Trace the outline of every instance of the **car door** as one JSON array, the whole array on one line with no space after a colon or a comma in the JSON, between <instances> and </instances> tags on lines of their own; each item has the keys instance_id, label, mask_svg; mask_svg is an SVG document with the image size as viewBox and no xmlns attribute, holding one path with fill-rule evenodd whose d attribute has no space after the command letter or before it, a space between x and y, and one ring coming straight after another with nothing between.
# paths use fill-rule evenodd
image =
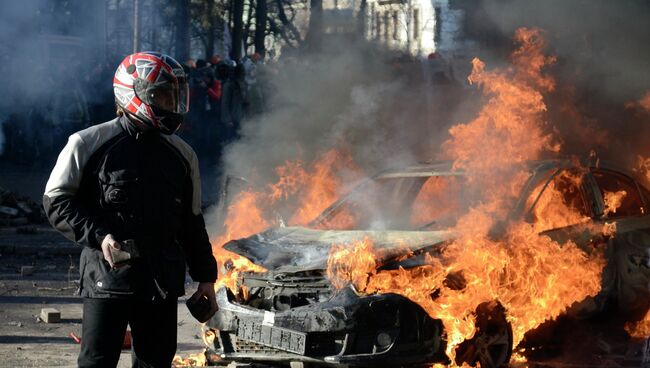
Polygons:
<instances>
[{"instance_id":1,"label":"car door","mask_svg":"<svg viewBox=\"0 0 650 368\"><path fill-rule=\"evenodd\" d=\"M596 244L600 244L606 240L603 233L593 225L598 209L590 182L590 178L585 171L575 168L560 168L541 176L539 181L534 186L526 200L526 206L525 218L539 234L545 235L562 244L571 241L575 243L586 252L591 252Z\"/></svg>"},{"instance_id":2,"label":"car door","mask_svg":"<svg viewBox=\"0 0 650 368\"><path fill-rule=\"evenodd\" d=\"M600 294L607 293L618 310L622 311L628 319L637 319L642 317L650 306L650 216L648 209L648 205L650 198L647 191L637 182L625 174L612 170L597 168L592 168L589 175L592 179L594 195L597 205L600 210L595 217L595 222L602 225L609 224L616 230L608 243L606 251L607 265L604 271L603 280L603 290Z\"/></svg>"}]
</instances>

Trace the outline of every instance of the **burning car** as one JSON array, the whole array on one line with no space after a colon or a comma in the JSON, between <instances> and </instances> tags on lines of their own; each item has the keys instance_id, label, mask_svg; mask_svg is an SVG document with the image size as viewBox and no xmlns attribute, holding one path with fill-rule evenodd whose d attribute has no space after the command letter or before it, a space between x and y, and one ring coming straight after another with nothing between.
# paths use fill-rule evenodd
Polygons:
<instances>
[{"instance_id":1,"label":"burning car","mask_svg":"<svg viewBox=\"0 0 650 368\"><path fill-rule=\"evenodd\" d=\"M215 332L214 346L221 363L244 362L278 365L423 366L435 363L496 367L508 364L513 350L513 330L506 305L499 299L484 300L472 311L475 330L471 337L450 347L450 337L440 317L428 313L421 305L398 293L372 293L332 277L331 251L364 238L374 245L373 267L380 271L413 270L440 256L448 244L458 237L456 224L459 215L471 207L465 173L453 169L451 163L439 162L386 171L366 180L330 206L307 227L276 227L249 237L228 242L223 248L246 258L266 272L239 272L235 291L223 286L217 290L218 313L207 323ZM506 217L491 228L490 237L499 238L508 221L531 224L535 232L560 244L571 242L586 254L603 251L607 260L598 294L570 307L569 313L582 316L613 308L634 320L641 319L650 306L649 283L650 218L646 214L650 201L650 192L631 176L604 164L586 168L567 160L529 162L527 179ZM446 273L440 287L463 292L468 283L461 270ZM435 304L440 295L438 289L423 297ZM552 209L554 216L545 216Z\"/></svg>"}]
</instances>

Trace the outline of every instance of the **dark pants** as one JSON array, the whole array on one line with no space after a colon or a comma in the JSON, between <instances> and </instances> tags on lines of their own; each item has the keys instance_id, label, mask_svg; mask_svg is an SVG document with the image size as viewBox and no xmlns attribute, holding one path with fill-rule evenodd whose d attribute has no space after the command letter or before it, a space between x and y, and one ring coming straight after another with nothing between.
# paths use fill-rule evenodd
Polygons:
<instances>
[{"instance_id":1,"label":"dark pants","mask_svg":"<svg viewBox=\"0 0 650 368\"><path fill-rule=\"evenodd\" d=\"M112 299L84 298L83 310L81 351L78 360L79 367L116 367L120 356L127 324L131 326L132 340L133 367L160 367L169 368L176 351L177 335L177 299L173 298L163 301L149 301L126 299Z\"/></svg>"}]
</instances>

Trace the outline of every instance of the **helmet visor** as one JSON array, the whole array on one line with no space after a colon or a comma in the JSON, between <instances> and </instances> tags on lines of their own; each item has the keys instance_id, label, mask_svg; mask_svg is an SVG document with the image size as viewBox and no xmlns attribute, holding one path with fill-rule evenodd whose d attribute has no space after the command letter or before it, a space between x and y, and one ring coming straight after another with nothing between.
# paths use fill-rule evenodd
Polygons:
<instances>
[{"instance_id":1,"label":"helmet visor","mask_svg":"<svg viewBox=\"0 0 650 368\"><path fill-rule=\"evenodd\" d=\"M162 73L154 84L146 80L138 78L134 86L136 94L142 101L151 106L163 111L178 114L184 114L188 112L189 106L189 89L188 84L185 78L180 76L175 78L167 73Z\"/></svg>"}]
</instances>

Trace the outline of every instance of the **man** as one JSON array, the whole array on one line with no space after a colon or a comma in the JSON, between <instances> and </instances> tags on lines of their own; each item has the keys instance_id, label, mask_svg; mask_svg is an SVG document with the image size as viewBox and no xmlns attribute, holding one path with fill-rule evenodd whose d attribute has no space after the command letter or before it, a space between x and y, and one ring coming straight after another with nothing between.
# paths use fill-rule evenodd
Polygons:
<instances>
[{"instance_id":1,"label":"man","mask_svg":"<svg viewBox=\"0 0 650 368\"><path fill-rule=\"evenodd\" d=\"M153 52L142 52L125 57L112 79L118 112L118 118L73 134L60 154L47 184L43 200L46 212L52 225L70 239L83 246L80 263L80 292L84 299L81 351L78 360L79 367L116 367L127 325L131 326L133 351L133 367L170 367L176 348L177 298L184 294L185 262L189 267L190 276L200 284L193 298L208 298L212 314L217 309L213 286L218 273L201 212L200 182L197 158L192 149L174 134L188 110L188 90L186 77L181 65L171 57Z\"/></svg>"}]
</instances>

